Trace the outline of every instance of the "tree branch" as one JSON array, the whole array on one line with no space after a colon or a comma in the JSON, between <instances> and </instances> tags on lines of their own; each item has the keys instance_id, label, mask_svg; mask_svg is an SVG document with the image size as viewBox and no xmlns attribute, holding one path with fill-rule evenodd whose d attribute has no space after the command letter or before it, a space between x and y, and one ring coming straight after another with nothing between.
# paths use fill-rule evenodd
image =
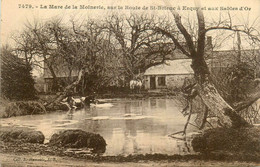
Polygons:
<instances>
[{"instance_id":1,"label":"tree branch","mask_svg":"<svg viewBox=\"0 0 260 167\"><path fill-rule=\"evenodd\" d=\"M180 49L182 53L191 58L191 54L186 51L181 45L178 41L171 33L167 31L162 29L163 28L156 27L154 30L161 33L166 36L170 38L171 40L172 38L172 40L178 49Z\"/></svg>"},{"instance_id":2,"label":"tree branch","mask_svg":"<svg viewBox=\"0 0 260 167\"><path fill-rule=\"evenodd\" d=\"M195 48L192 38L185 28L181 22L181 17L177 12L173 12L174 18L175 18L175 22L178 28L183 35L185 39L190 52L191 57L195 56L196 54Z\"/></svg>"},{"instance_id":3,"label":"tree branch","mask_svg":"<svg viewBox=\"0 0 260 167\"><path fill-rule=\"evenodd\" d=\"M204 56L205 42L205 25L204 16L199 4L198 2L196 6L200 7L199 8L196 12L197 12L198 26L199 26L198 31L198 37L197 52L197 56L203 57ZM196 0L195 2L197 2Z\"/></svg>"}]
</instances>

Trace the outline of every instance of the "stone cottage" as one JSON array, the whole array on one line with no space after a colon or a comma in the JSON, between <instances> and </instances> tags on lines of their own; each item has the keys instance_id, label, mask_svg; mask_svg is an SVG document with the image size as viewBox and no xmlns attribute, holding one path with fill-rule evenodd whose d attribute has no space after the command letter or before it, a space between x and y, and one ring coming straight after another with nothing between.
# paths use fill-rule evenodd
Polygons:
<instances>
[{"instance_id":1,"label":"stone cottage","mask_svg":"<svg viewBox=\"0 0 260 167\"><path fill-rule=\"evenodd\" d=\"M163 89L172 89L181 88L183 84L185 79L194 77L194 73L190 65L191 65L192 61L191 59L178 59L176 60L169 60L162 64L148 68L145 72L144 75L144 87L146 90Z\"/></svg>"}]
</instances>

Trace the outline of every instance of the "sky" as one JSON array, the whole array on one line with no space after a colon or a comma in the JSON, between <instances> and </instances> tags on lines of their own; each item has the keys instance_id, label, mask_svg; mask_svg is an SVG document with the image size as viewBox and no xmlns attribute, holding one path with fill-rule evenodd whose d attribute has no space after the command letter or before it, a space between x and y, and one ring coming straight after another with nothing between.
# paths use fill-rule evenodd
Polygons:
<instances>
[{"instance_id":1,"label":"sky","mask_svg":"<svg viewBox=\"0 0 260 167\"><path fill-rule=\"evenodd\" d=\"M149 12L156 15L171 15L170 11L164 10L150 10L150 6L166 6L179 7L181 8L180 13L184 13L188 11L191 13L195 13L195 11L191 11L189 7L195 7L193 0L140 0L136 1L122 0L1 0L1 44L4 44L10 42L10 36L18 31L22 30L25 23L27 22L31 22L34 20L40 20L42 21L57 17L61 17L65 20L68 20L72 17L81 17L85 16L98 19L102 18L111 12L127 13L139 11L144 12L144 10L125 9L125 6L134 7L138 6L142 8L143 6L147 6L149 8L145 12ZM254 19L260 16L260 0L215 0L201 0L201 6L207 8L211 7L215 8L218 7L218 11L204 11L205 17L210 17L214 18L219 16L220 8L221 7L243 8L243 11L238 12L233 10L230 11L235 15L238 22L242 22L248 19L252 23ZM80 5L98 5L103 6L107 9L100 9L93 10L83 9L79 9ZM39 8L46 5L49 7L49 5L62 6L64 9L43 9ZM121 6L124 8L121 10L109 10L106 6ZM78 7L78 9L65 9L65 5L72 6L73 5ZM22 5L27 5L25 4L31 5L35 9L23 8L22 9Z\"/></svg>"}]
</instances>

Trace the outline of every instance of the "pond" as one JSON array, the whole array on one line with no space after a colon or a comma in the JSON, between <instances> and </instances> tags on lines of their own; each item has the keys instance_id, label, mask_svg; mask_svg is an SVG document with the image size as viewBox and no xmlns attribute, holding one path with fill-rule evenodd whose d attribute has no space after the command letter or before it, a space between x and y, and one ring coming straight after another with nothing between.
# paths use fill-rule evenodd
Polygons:
<instances>
[{"instance_id":1,"label":"pond","mask_svg":"<svg viewBox=\"0 0 260 167\"><path fill-rule=\"evenodd\" d=\"M181 107L176 100L164 98L148 98L144 99L102 99L103 103L70 113L68 112L57 112L40 115L34 115L15 117L5 119L1 119L1 126L12 126L27 127L42 131L46 138L44 142L48 142L52 134L61 130L68 129L79 129L100 134L105 138L107 145L105 155L119 155L155 153L170 154L186 154L187 150L183 141L174 139L168 136L169 135L175 132L183 130L187 118L183 117L181 111Z\"/></svg>"}]
</instances>

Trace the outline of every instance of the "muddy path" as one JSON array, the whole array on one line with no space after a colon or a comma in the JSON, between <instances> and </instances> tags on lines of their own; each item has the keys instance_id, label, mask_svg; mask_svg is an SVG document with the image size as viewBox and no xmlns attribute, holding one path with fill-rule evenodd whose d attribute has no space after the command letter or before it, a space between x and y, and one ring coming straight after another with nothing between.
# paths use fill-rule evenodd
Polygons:
<instances>
[{"instance_id":1,"label":"muddy path","mask_svg":"<svg viewBox=\"0 0 260 167\"><path fill-rule=\"evenodd\" d=\"M64 148L52 147L40 144L11 143L7 142L6 143L0 142L0 158L1 166L13 167L34 166L32 167L41 166L55 166L59 167L72 166L70 167L79 166L113 166L117 167L122 166L128 166L132 167L137 166L260 166L260 161L259 156L255 156L251 154L246 155L244 154L233 154L217 153L209 155L176 155L154 154L145 154L122 156L123 155L114 156L110 156L94 155L87 152L76 152L65 150Z\"/></svg>"},{"instance_id":2,"label":"muddy path","mask_svg":"<svg viewBox=\"0 0 260 167\"><path fill-rule=\"evenodd\" d=\"M98 162L84 159L80 159L68 157L64 157L45 155L34 154L30 154L0 153L1 167L54 167L52 166L61 167L86 167L84 166L91 167L122 167L120 166L129 167L134 167L141 166L139 167L156 166L160 166L164 167L173 166L213 166L211 167L224 166L234 167L243 166L259 166L260 163L252 162L240 162L236 161L232 162L215 161L211 160L210 161L200 160L186 160L188 161L180 160L170 161L166 160L154 161L149 160L145 160L134 162Z\"/></svg>"}]
</instances>

